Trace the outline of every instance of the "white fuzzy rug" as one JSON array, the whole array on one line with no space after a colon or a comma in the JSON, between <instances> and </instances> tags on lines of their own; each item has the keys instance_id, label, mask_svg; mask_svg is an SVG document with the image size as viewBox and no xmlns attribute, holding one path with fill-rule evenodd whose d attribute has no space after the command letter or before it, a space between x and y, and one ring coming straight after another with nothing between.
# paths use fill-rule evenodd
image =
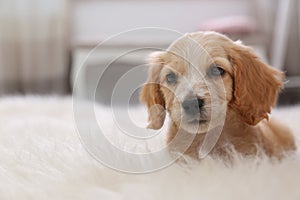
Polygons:
<instances>
[{"instance_id":1,"label":"white fuzzy rug","mask_svg":"<svg viewBox=\"0 0 300 200\"><path fill-rule=\"evenodd\" d=\"M270 162L267 158L261 159L244 159L237 157L233 166L226 166L221 162L208 157L199 164L190 164L188 168L176 164L154 173L139 175L126 174L114 171L101 165L88 154L83 147L75 130L71 98L60 98L16 97L14 98L1 98L0 106L0 199L23 199L47 199L122 200L183 199L252 199L273 199L300 199L300 153L288 158L279 163ZM274 115L289 124L296 134L300 137L300 106L295 106L274 111Z\"/></svg>"}]
</instances>

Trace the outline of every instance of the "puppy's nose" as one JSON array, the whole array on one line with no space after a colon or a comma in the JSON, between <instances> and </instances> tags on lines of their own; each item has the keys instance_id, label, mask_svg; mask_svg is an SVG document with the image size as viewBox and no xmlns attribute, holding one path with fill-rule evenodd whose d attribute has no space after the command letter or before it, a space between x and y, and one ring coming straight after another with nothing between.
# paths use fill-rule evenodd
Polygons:
<instances>
[{"instance_id":1,"label":"puppy's nose","mask_svg":"<svg viewBox=\"0 0 300 200\"><path fill-rule=\"evenodd\" d=\"M197 99L195 98L191 98L193 99L188 99L183 102L182 105L182 106L184 110L187 114L194 115L200 112L200 110L203 106L204 105L204 101L203 100L198 98Z\"/></svg>"}]
</instances>

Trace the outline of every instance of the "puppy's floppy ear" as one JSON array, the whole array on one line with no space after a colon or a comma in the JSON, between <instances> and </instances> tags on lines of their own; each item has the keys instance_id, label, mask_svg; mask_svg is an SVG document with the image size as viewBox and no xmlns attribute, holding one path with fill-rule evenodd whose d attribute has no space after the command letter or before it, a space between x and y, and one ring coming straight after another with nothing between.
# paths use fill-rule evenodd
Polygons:
<instances>
[{"instance_id":1,"label":"puppy's floppy ear","mask_svg":"<svg viewBox=\"0 0 300 200\"><path fill-rule=\"evenodd\" d=\"M270 113L272 105L274 106L278 93L279 89L283 87L282 81L284 77L283 73L269 66L265 63L256 55L252 49L240 44L234 43L231 47L227 49L229 58L232 64L234 77L233 78L234 87L233 90L233 99L228 105L233 109L241 116L242 120L251 125L255 125L264 118L268 119L268 113Z\"/></svg>"},{"instance_id":2,"label":"puppy's floppy ear","mask_svg":"<svg viewBox=\"0 0 300 200\"><path fill-rule=\"evenodd\" d=\"M166 113L165 108L165 101L163 95L160 90L160 73L163 66L164 62L163 58L164 52L153 52L149 57L150 68L148 74L148 79L144 86L143 87L140 96L140 100L146 104L148 109L148 119L149 123L147 127L153 129L160 129L163 125L165 118Z\"/></svg>"}]
</instances>

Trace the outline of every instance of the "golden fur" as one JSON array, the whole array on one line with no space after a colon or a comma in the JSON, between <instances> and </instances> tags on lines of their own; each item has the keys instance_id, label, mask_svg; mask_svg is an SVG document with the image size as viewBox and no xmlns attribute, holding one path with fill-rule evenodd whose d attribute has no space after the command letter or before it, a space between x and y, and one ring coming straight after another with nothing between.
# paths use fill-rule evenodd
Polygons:
<instances>
[{"instance_id":1,"label":"golden fur","mask_svg":"<svg viewBox=\"0 0 300 200\"><path fill-rule=\"evenodd\" d=\"M209 130L221 125L223 126L221 135L211 153L217 155L225 155L230 145L237 151L245 155L255 155L262 149L268 156L281 158L285 151L295 150L296 146L292 134L284 125L269 118L269 114L276 101L278 92L283 86L282 80L284 77L283 73L269 66L256 56L252 49L243 45L239 42L235 42L220 34L213 32L198 32L185 35L177 40L164 52L156 52L150 56L150 67L148 79L142 90L140 99L147 104L149 115L149 123L148 128L157 129L162 127L167 111L170 116L171 121L169 126L167 142L171 143L177 134L186 135L196 134L191 145L186 149L185 154L195 158L199 157L198 152L205 136ZM204 123L200 122L196 126L186 122L187 117L182 112L182 101L194 95L202 98L205 103L200 117L204 119ZM206 72L213 63L225 70L225 74L219 77L209 77ZM176 84L166 84L166 75L173 71L178 77ZM177 141L175 145L180 146L181 141Z\"/></svg>"}]
</instances>

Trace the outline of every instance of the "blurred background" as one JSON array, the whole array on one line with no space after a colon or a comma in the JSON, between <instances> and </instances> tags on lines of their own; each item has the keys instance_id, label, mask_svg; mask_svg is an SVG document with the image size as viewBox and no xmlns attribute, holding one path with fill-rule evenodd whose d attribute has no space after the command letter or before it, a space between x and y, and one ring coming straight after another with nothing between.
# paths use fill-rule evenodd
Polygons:
<instances>
[{"instance_id":1,"label":"blurred background","mask_svg":"<svg viewBox=\"0 0 300 200\"><path fill-rule=\"evenodd\" d=\"M100 42L117 33L139 27L160 27L176 30L183 33L204 30L214 30L225 34L234 39L240 39L246 44L252 46L263 59L273 66L286 72L287 78L286 89L280 94L279 105L294 104L300 102L300 1L296 0L188 0L184 1L174 0L66 0L0 0L0 95L32 94L61 95L71 94L73 82L76 74L89 52ZM102 47L100 52L95 51L89 60L84 63L84 68L78 79L78 91L76 95L89 98L92 94L91 88L97 81L96 72L103 70L105 61L117 55L122 51L151 44L158 47L166 48L174 38L163 33L154 35L140 35L136 37L122 38ZM101 83L103 87L96 97L101 103L108 103L114 85L122 74L138 64L144 63L145 57L152 50L145 50L136 53L112 64ZM147 74L143 73L140 78L145 79Z\"/></svg>"}]
</instances>

